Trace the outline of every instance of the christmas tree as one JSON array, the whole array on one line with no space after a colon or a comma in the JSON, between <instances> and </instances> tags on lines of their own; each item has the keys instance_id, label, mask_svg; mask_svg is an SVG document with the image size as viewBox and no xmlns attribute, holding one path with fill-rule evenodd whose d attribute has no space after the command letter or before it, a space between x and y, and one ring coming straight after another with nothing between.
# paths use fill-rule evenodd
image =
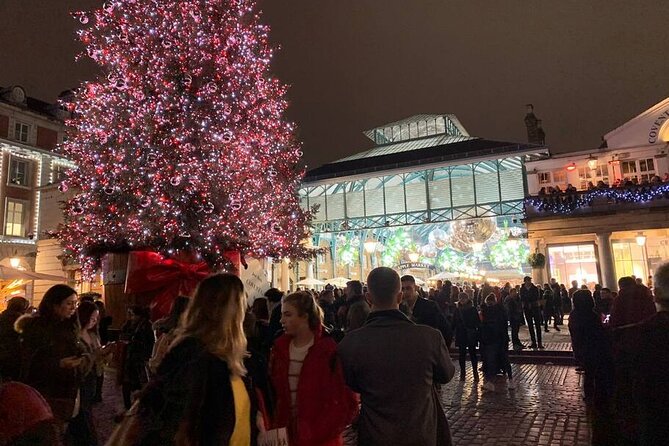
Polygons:
<instances>
[{"instance_id":1,"label":"christmas tree","mask_svg":"<svg viewBox=\"0 0 669 446\"><path fill-rule=\"evenodd\" d=\"M297 166L302 153L294 135L294 126L284 119L286 87L268 73L273 51L268 41L269 28L263 24L252 0L116 0L106 2L100 10L74 14L84 24L78 35L86 47L86 54L102 68L103 76L78 88L69 104L73 115L63 153L78 165L61 184L61 191L72 187L78 193L64 205L65 222L58 234L67 256L81 264L88 274L97 267L102 253L148 248L169 256L182 249L194 253L216 269L228 266L222 253L230 250L257 257L305 257L306 251L299 243L306 237L311 214L300 209L296 191L304 172Z\"/></svg>"}]
</instances>

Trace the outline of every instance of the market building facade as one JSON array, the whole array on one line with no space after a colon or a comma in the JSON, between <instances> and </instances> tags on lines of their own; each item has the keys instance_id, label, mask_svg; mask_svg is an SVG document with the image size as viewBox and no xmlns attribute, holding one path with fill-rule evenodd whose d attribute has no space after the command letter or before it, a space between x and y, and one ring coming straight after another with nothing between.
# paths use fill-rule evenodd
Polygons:
<instances>
[{"instance_id":1,"label":"market building facade","mask_svg":"<svg viewBox=\"0 0 669 446\"><path fill-rule=\"evenodd\" d=\"M530 271L526 263L529 247L522 221L526 184L525 164L529 161L549 155L542 145L487 140L469 135L455 115L418 115L364 132L376 145L371 149L308 171L299 192L303 208L315 211L313 245L322 251L313 262L295 265L296 285L310 286L328 283L342 285L349 279L363 280L372 268L383 265L395 268L402 274L412 274L421 282L430 282L439 278L457 281L517 281Z\"/></svg>"},{"instance_id":2,"label":"market building facade","mask_svg":"<svg viewBox=\"0 0 669 446\"><path fill-rule=\"evenodd\" d=\"M535 272L538 280L554 278L561 283L569 284L573 281L591 286L597 283L616 290L618 278L633 275L647 284L658 266L669 258L669 97L604 136L604 142L600 148L587 151L574 152L531 161L526 164L528 192L525 207L529 244L532 251L544 254L547 260L545 267ZM573 186L570 193L564 193L569 185Z\"/></svg>"}]
</instances>

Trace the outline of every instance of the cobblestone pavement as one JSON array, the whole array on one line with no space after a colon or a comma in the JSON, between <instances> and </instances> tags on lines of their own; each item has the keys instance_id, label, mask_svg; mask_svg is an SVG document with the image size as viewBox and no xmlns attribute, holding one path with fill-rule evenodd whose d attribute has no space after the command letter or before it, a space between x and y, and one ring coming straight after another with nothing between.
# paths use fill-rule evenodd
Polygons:
<instances>
[{"instance_id":1,"label":"cobblestone pavement","mask_svg":"<svg viewBox=\"0 0 669 446\"><path fill-rule=\"evenodd\" d=\"M470 363L465 381L458 381L459 376L442 388L442 402L448 418L455 445L550 445L589 445L590 426L580 388L581 375L577 374L574 367L530 364L513 365L515 389L507 389L506 380L499 377L494 391L484 390L481 383L474 385L471 372Z\"/></svg>"},{"instance_id":2,"label":"cobblestone pavement","mask_svg":"<svg viewBox=\"0 0 669 446\"><path fill-rule=\"evenodd\" d=\"M515 389L507 389L505 380L499 377L495 391L484 390L481 383L474 386L469 363L466 380L461 382L457 373L453 381L441 388L442 401L451 429L455 445L508 445L570 445L589 445L590 427L580 389L581 375L577 374L574 367L530 364L513 364ZM113 417L123 410L120 390L113 382L113 374L107 373L102 403L95 406L94 413L101 443L109 437L114 426Z\"/></svg>"}]
</instances>

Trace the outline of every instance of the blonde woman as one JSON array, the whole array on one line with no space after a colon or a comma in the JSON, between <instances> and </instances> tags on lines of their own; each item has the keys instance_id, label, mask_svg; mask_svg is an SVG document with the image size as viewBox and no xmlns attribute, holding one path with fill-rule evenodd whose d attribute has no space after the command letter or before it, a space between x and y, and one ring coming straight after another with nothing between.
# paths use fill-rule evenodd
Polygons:
<instances>
[{"instance_id":1,"label":"blonde woman","mask_svg":"<svg viewBox=\"0 0 669 446\"><path fill-rule=\"evenodd\" d=\"M243 330L244 311L246 303L242 281L232 274L216 274L205 279L201 282L183 318L176 337L160 365L155 376L141 395L138 410L141 428L137 445L214 445L248 446L255 443L257 431L255 426L256 408L250 384L246 379L246 369L244 363L247 342Z\"/></svg>"},{"instance_id":2,"label":"blonde woman","mask_svg":"<svg viewBox=\"0 0 669 446\"><path fill-rule=\"evenodd\" d=\"M277 339L271 354L270 365L271 378L276 394L276 413L273 421L274 427L287 427L291 446L339 446L343 444L342 431L353 419L357 412L358 406L356 396L345 384L341 366L336 355L336 342L323 331L323 313L310 292L296 292L283 298L281 310L281 323L286 333Z\"/></svg>"}]
</instances>

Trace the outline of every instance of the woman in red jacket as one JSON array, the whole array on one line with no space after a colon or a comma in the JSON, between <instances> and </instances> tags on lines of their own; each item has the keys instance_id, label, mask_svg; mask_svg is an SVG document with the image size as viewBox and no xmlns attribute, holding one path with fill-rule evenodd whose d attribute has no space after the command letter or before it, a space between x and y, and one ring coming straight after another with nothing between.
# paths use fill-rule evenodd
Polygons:
<instances>
[{"instance_id":1,"label":"woman in red jacket","mask_svg":"<svg viewBox=\"0 0 669 446\"><path fill-rule=\"evenodd\" d=\"M321 309L310 294L305 292L297 292L283 298L281 322L285 332L275 343L270 360L270 370L272 383L276 392L276 409L273 423L275 428L287 427L291 446L339 446L343 444L342 432L357 414L358 406L356 395L345 385L342 369L336 355L336 344L333 339L326 335L322 325L323 317Z\"/></svg>"}]
</instances>

